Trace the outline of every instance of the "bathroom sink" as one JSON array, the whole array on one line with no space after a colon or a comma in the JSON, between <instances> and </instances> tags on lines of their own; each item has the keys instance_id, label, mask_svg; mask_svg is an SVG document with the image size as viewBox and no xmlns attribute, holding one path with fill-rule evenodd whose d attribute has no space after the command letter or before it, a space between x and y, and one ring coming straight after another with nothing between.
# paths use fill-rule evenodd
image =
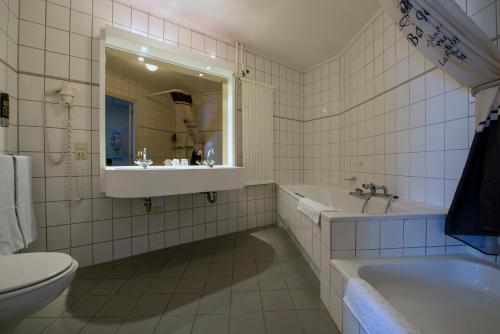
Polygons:
<instances>
[{"instance_id":1,"label":"bathroom sink","mask_svg":"<svg viewBox=\"0 0 500 334\"><path fill-rule=\"evenodd\" d=\"M103 174L102 185L102 190L108 197L129 198L151 197L178 194L228 190L242 188L244 185L244 175L242 167L238 167L222 165L217 165L213 167L203 166L150 166L145 169L138 166L126 166L106 167Z\"/></svg>"}]
</instances>

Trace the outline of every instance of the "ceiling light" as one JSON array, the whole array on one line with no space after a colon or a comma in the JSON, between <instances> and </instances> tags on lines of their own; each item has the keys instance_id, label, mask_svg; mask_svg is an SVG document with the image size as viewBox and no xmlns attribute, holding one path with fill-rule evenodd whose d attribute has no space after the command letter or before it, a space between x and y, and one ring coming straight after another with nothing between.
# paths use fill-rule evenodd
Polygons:
<instances>
[{"instance_id":1,"label":"ceiling light","mask_svg":"<svg viewBox=\"0 0 500 334\"><path fill-rule=\"evenodd\" d=\"M146 53L148 52L148 48L145 46L143 46L140 48L141 52Z\"/></svg>"},{"instance_id":2,"label":"ceiling light","mask_svg":"<svg viewBox=\"0 0 500 334\"><path fill-rule=\"evenodd\" d=\"M157 65L149 64L145 64L145 65L148 70L153 72L157 70L158 68L158 66Z\"/></svg>"},{"instance_id":3,"label":"ceiling light","mask_svg":"<svg viewBox=\"0 0 500 334\"><path fill-rule=\"evenodd\" d=\"M205 75L203 73L199 73L198 75L199 77L203 77Z\"/></svg>"},{"instance_id":4,"label":"ceiling light","mask_svg":"<svg viewBox=\"0 0 500 334\"><path fill-rule=\"evenodd\" d=\"M138 61L140 62L144 62L144 58L142 57L138 57Z\"/></svg>"},{"instance_id":5,"label":"ceiling light","mask_svg":"<svg viewBox=\"0 0 500 334\"><path fill-rule=\"evenodd\" d=\"M205 68L208 70L211 70L212 68L212 67L207 65Z\"/></svg>"}]
</instances>

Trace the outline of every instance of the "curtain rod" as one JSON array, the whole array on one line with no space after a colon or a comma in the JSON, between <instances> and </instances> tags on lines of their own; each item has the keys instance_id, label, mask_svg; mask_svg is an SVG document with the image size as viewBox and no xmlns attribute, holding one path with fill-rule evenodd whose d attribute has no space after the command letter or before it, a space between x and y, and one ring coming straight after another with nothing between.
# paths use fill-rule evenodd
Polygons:
<instances>
[{"instance_id":1,"label":"curtain rod","mask_svg":"<svg viewBox=\"0 0 500 334\"><path fill-rule=\"evenodd\" d=\"M477 93L486 89L498 86L500 86L500 79L499 79L492 81L475 87L471 89L471 93L474 97Z\"/></svg>"}]
</instances>

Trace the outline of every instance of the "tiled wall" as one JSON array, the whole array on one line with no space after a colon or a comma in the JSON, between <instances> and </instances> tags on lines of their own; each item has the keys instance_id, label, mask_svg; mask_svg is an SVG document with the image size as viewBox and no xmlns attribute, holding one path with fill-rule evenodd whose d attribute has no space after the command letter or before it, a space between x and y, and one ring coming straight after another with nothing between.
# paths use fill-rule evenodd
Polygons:
<instances>
[{"instance_id":1,"label":"tiled wall","mask_svg":"<svg viewBox=\"0 0 500 334\"><path fill-rule=\"evenodd\" d=\"M8 0L0 0L0 92L10 94L10 127L0 127L0 154L7 153L13 153L17 152L17 127L18 119L17 115L18 101L17 73L18 45L18 23L19 5L18 1Z\"/></svg>"},{"instance_id":2,"label":"tiled wall","mask_svg":"<svg viewBox=\"0 0 500 334\"><path fill-rule=\"evenodd\" d=\"M148 155L157 165L162 164L165 159L173 156L172 136L175 132L176 112L172 104L168 101L169 97L164 95L146 98L145 96L154 92L137 82L108 71L106 74L106 94L132 102L134 105L134 110L136 126L136 151L140 150L144 147L148 147ZM133 152L134 159L137 152Z\"/></svg>"},{"instance_id":3,"label":"tiled wall","mask_svg":"<svg viewBox=\"0 0 500 334\"><path fill-rule=\"evenodd\" d=\"M19 144L12 142L14 150L33 157L33 184L35 208L40 227L39 239L30 250L57 250L71 253L83 265L102 262L136 253L210 236L274 222L274 192L272 186L249 187L237 192L220 193L218 205L207 205L196 195L153 200L159 208L157 213L145 216L141 200L122 200L106 198L100 193L99 174L99 137L98 54L100 29L108 24L127 29L187 49L234 63L235 51L233 45L133 8L120 2L108 0L22 0L17 8L14 3L11 13L14 21L19 12L19 39L16 30L12 31L11 42L19 41L19 74L7 69L7 83L14 95L19 89ZM299 121L302 113L303 74L286 66L249 52L244 56L251 78L275 85L275 116L286 125L275 129L278 136L300 137ZM56 166L49 160L49 154L56 160L64 149L66 129L65 114L54 96L44 96L44 92L49 92L59 87L62 81L69 81L77 92L72 110L73 142L88 142L92 157L80 166L75 162L75 169L79 170L84 190L84 199L79 202L67 202L64 162ZM276 166L276 179L297 182L302 180L300 169L294 165L300 157L301 139L294 139L297 144L280 144L280 158L287 162ZM183 203L182 209L170 211L168 203L177 199ZM43 136L44 108L47 114L48 136ZM6 19L2 16L2 31L7 33ZM189 198L197 198L197 204L190 204ZM17 60L15 47L11 61ZM231 204L223 201L227 195L230 199ZM8 0L0 0L1 5L6 5Z\"/></svg>"},{"instance_id":4,"label":"tiled wall","mask_svg":"<svg viewBox=\"0 0 500 334\"><path fill-rule=\"evenodd\" d=\"M305 165L304 178L306 183L339 183L351 187L364 182L387 184L391 191L402 197L441 206L449 206L463 168L473 136L474 124L474 103L467 90L429 62L407 42L405 37L397 30L392 19L381 12L374 17L338 56L306 72L305 122ZM496 14L499 3L494 1L464 1L458 1L476 23L495 41L497 33ZM357 177L356 183L344 180L352 177Z\"/></svg>"}]
</instances>

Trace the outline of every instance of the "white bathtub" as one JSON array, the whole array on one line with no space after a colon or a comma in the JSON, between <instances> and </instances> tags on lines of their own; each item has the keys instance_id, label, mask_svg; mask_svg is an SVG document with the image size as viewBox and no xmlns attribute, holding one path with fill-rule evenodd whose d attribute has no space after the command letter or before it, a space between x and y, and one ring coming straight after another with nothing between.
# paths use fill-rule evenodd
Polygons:
<instances>
[{"instance_id":1,"label":"white bathtub","mask_svg":"<svg viewBox=\"0 0 500 334\"><path fill-rule=\"evenodd\" d=\"M296 242L307 261L320 280L320 293L321 299L340 329L342 325L342 303L338 303L339 299L332 288L337 284L331 273L331 259L352 258L371 258L465 253L466 249L462 243L444 234L444 219L446 213L444 209L406 200L396 199L391 206L391 211L385 215L386 200L382 198L372 198L369 203L367 213L360 213L364 201L349 195L350 189L332 186L310 185L279 185L277 192L277 203L278 223L285 228ZM340 209L340 212L323 212L319 226L312 222L297 209L300 196L305 196L325 205Z\"/></svg>"},{"instance_id":2,"label":"white bathtub","mask_svg":"<svg viewBox=\"0 0 500 334\"><path fill-rule=\"evenodd\" d=\"M357 319L344 303L342 308L337 304L342 303L345 287L349 279L360 278L366 281L376 290L410 323L423 334L429 333L478 334L500 333L500 271L499 267L468 255L454 255L450 256L439 256L367 259L332 259L332 301L343 314L335 320L338 327L342 329L344 334L363 333L363 319Z\"/></svg>"},{"instance_id":3,"label":"white bathtub","mask_svg":"<svg viewBox=\"0 0 500 334\"><path fill-rule=\"evenodd\" d=\"M354 190L335 186L313 185L280 185L280 188L299 199L301 195L332 208L340 209L340 212L328 212L324 214L326 218L334 218L338 219L345 218L361 220L379 219L381 215L395 219L400 218L410 218L429 217L434 216L440 218L444 217L446 211L438 207L426 205L418 202L400 199L396 199L391 202L389 213L385 213L387 203L387 199L380 197L372 197L368 202L365 213L361 213L365 200L349 195L349 192Z\"/></svg>"}]
</instances>

